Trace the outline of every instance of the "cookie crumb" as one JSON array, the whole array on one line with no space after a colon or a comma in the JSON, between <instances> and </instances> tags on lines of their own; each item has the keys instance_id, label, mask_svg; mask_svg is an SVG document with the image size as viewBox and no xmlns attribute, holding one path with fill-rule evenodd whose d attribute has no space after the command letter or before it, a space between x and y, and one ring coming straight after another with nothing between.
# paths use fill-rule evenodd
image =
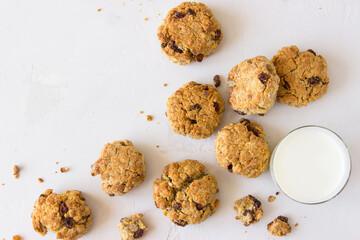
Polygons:
<instances>
[{"instance_id":1,"label":"cookie crumb","mask_svg":"<svg viewBox=\"0 0 360 240\"><path fill-rule=\"evenodd\" d=\"M3 184L2 182L2 186L5 186L4 182Z\"/></svg>"},{"instance_id":2,"label":"cookie crumb","mask_svg":"<svg viewBox=\"0 0 360 240\"><path fill-rule=\"evenodd\" d=\"M297 223L296 222L295 227L299 226L299 223Z\"/></svg>"},{"instance_id":3,"label":"cookie crumb","mask_svg":"<svg viewBox=\"0 0 360 240\"><path fill-rule=\"evenodd\" d=\"M57 172L58 171L55 171L55 175Z\"/></svg>"},{"instance_id":4,"label":"cookie crumb","mask_svg":"<svg viewBox=\"0 0 360 240\"><path fill-rule=\"evenodd\" d=\"M276 198L277 197L271 196L268 197L268 202L273 202Z\"/></svg>"},{"instance_id":5,"label":"cookie crumb","mask_svg":"<svg viewBox=\"0 0 360 240\"><path fill-rule=\"evenodd\" d=\"M57 165L59 162L56 162Z\"/></svg>"},{"instance_id":6,"label":"cookie crumb","mask_svg":"<svg viewBox=\"0 0 360 240\"><path fill-rule=\"evenodd\" d=\"M153 117L150 115L146 115L147 122L148 121L152 121Z\"/></svg>"},{"instance_id":7,"label":"cookie crumb","mask_svg":"<svg viewBox=\"0 0 360 240\"><path fill-rule=\"evenodd\" d=\"M15 235L15 237L14 235L12 239L15 240L21 240L22 239L19 235Z\"/></svg>"},{"instance_id":8,"label":"cookie crumb","mask_svg":"<svg viewBox=\"0 0 360 240\"><path fill-rule=\"evenodd\" d=\"M219 75L215 75L213 79L214 83L215 88L216 87L219 87L221 84L221 80Z\"/></svg>"},{"instance_id":9,"label":"cookie crumb","mask_svg":"<svg viewBox=\"0 0 360 240\"><path fill-rule=\"evenodd\" d=\"M156 145L156 148L159 148L159 145Z\"/></svg>"},{"instance_id":10,"label":"cookie crumb","mask_svg":"<svg viewBox=\"0 0 360 240\"><path fill-rule=\"evenodd\" d=\"M41 178L38 178L39 183L43 183L45 181Z\"/></svg>"},{"instance_id":11,"label":"cookie crumb","mask_svg":"<svg viewBox=\"0 0 360 240\"><path fill-rule=\"evenodd\" d=\"M142 114L145 112L143 111L138 112L141 114Z\"/></svg>"},{"instance_id":12,"label":"cookie crumb","mask_svg":"<svg viewBox=\"0 0 360 240\"><path fill-rule=\"evenodd\" d=\"M99 12L103 10L100 8L96 10Z\"/></svg>"},{"instance_id":13,"label":"cookie crumb","mask_svg":"<svg viewBox=\"0 0 360 240\"><path fill-rule=\"evenodd\" d=\"M279 195L280 193L281 192L276 192L276 195Z\"/></svg>"},{"instance_id":14,"label":"cookie crumb","mask_svg":"<svg viewBox=\"0 0 360 240\"><path fill-rule=\"evenodd\" d=\"M164 88L165 87L169 85L166 83L163 84Z\"/></svg>"},{"instance_id":15,"label":"cookie crumb","mask_svg":"<svg viewBox=\"0 0 360 240\"><path fill-rule=\"evenodd\" d=\"M17 165L14 165L13 170L13 174L15 177L16 180L19 176L20 169L19 168Z\"/></svg>"},{"instance_id":16,"label":"cookie crumb","mask_svg":"<svg viewBox=\"0 0 360 240\"><path fill-rule=\"evenodd\" d=\"M143 19L146 21L148 21L148 18L146 17Z\"/></svg>"},{"instance_id":17,"label":"cookie crumb","mask_svg":"<svg viewBox=\"0 0 360 240\"><path fill-rule=\"evenodd\" d=\"M245 235L247 232L248 231L244 231Z\"/></svg>"},{"instance_id":18,"label":"cookie crumb","mask_svg":"<svg viewBox=\"0 0 360 240\"><path fill-rule=\"evenodd\" d=\"M60 169L61 173L68 172L69 169L65 167L61 167Z\"/></svg>"}]
</instances>

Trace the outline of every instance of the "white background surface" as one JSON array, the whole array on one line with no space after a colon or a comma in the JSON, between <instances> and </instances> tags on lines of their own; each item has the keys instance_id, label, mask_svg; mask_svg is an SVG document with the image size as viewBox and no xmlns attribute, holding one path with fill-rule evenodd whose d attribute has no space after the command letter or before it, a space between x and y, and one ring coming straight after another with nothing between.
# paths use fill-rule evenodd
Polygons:
<instances>
[{"instance_id":1,"label":"white background surface","mask_svg":"<svg viewBox=\"0 0 360 240\"><path fill-rule=\"evenodd\" d=\"M45 189L52 188L58 193L70 189L81 190L93 212L94 220L92 228L82 239L120 239L116 225L121 217L141 212L145 215L144 222L150 227L142 239L275 239L266 231L266 225L280 214L288 217L294 231L284 239L357 239L360 235L359 147L360 87L359 80L360 50L359 43L360 1L297 1L293 0L253 1L205 1L221 24L224 38L217 52L201 62L179 67L161 54L156 31L167 11L178 5L181 1L151 0L134 1L124 0L0 0L0 151L1 155L0 170L0 197L0 238L10 239L17 233L26 239L55 239L55 235L50 233L43 237L33 231L30 216L34 202ZM250 179L227 173L215 160L213 142L216 135L203 140L194 140L173 133L164 114L167 98L184 83L192 80L210 84L215 73L221 75L223 82L219 89L227 102L228 94L225 79L230 69L240 61L259 55L271 58L279 48L296 43L301 50L312 49L326 58L329 68L330 83L328 93L320 100L300 109L277 103L264 117L254 116L248 117L263 125L272 149L289 130L308 124L315 124L327 127L338 133L348 145L353 161L352 175L346 188L339 196L327 203L315 206L302 205L291 200L281 193L273 203L267 203L267 197L278 191L272 180L268 169L260 178ZM199 225L182 228L173 225L154 205L152 198L152 183L161 173L165 164L187 158L198 159L218 179L220 205L215 214ZM102 192L99 177L90 177L90 165L97 160L103 144L120 139L130 139L146 156L147 176L144 183L124 196L111 198ZM247 194L253 194L263 202L264 217L256 224L247 228L234 219L233 201ZM227 108L220 127L239 120L240 116ZM20 178L15 180L11 173L14 163L21 167ZM71 169L66 173L58 173L62 165ZM145 114L153 115L154 121L147 122ZM40 177L46 181L41 184L36 179Z\"/></svg>"}]
</instances>

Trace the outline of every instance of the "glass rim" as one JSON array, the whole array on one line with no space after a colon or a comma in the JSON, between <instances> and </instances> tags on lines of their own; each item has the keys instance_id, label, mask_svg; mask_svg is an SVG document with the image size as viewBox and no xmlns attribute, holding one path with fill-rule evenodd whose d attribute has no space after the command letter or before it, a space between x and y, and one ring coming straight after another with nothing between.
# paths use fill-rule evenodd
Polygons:
<instances>
[{"instance_id":1,"label":"glass rim","mask_svg":"<svg viewBox=\"0 0 360 240\"><path fill-rule=\"evenodd\" d=\"M305 125L296 128L287 133L277 144L273 151L272 152L270 159L270 173L273 180L276 185L286 196L292 200L302 204L309 205L316 205L324 203L329 201L333 199L337 196L342 192L349 181L351 175L352 169L352 162L350 152L347 146L342 138L335 132L328 128L322 126L316 125ZM308 128L310 127L321 128L326 130L332 133L337 137L339 138L342 143L343 143L346 150L346 152L349 158L349 170L348 175L346 180L341 188L336 194L329 198L318 202L303 202L295 199L287 194L280 186L277 181L275 177L273 166L274 162L274 156L277 150L278 146L282 143L285 138L289 136L293 132L303 128Z\"/></svg>"}]
</instances>

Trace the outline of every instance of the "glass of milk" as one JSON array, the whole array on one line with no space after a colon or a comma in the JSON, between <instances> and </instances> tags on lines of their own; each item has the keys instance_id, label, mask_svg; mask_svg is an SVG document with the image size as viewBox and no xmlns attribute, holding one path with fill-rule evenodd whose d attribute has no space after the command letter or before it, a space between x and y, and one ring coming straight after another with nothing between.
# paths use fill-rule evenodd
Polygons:
<instances>
[{"instance_id":1,"label":"glass of milk","mask_svg":"<svg viewBox=\"0 0 360 240\"><path fill-rule=\"evenodd\" d=\"M345 144L337 134L328 129L318 126L304 126L294 130L285 136L278 144L274 150L271 157L270 168L271 174L273 179L280 189L289 197L296 201L306 204L317 204L325 202L333 198L339 194L345 186L350 176L351 170L351 161L349 152Z\"/></svg>"}]
</instances>

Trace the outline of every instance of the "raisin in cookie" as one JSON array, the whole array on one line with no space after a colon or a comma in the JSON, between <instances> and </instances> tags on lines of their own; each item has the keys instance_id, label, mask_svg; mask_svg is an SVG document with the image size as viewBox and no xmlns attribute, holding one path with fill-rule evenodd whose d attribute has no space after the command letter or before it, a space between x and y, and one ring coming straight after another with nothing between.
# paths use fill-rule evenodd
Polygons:
<instances>
[{"instance_id":1,"label":"raisin in cookie","mask_svg":"<svg viewBox=\"0 0 360 240\"><path fill-rule=\"evenodd\" d=\"M110 196L121 195L125 194L136 187L143 182L146 174L145 165L145 159L142 153L133 146L132 142L128 140L124 140L106 144L102 150L100 158L91 166L92 169L91 174L92 176L101 175L101 180L103 181L102 186L103 191Z\"/></svg>"},{"instance_id":2,"label":"raisin in cookie","mask_svg":"<svg viewBox=\"0 0 360 240\"><path fill-rule=\"evenodd\" d=\"M232 81L227 85L231 87L228 102L231 108L243 115L248 114L265 114L274 104L276 100L276 97L279 86L280 79L276 73L273 63L264 56L259 56L244 61L233 67L228 76L228 81Z\"/></svg>"},{"instance_id":3,"label":"raisin in cookie","mask_svg":"<svg viewBox=\"0 0 360 240\"><path fill-rule=\"evenodd\" d=\"M147 228L143 223L141 220L143 218L143 214L139 213L140 214L133 215L128 218L126 217L121 219L119 225L118 223L118 227L120 234L122 240L132 240L137 239L142 237Z\"/></svg>"},{"instance_id":4,"label":"raisin in cookie","mask_svg":"<svg viewBox=\"0 0 360 240\"><path fill-rule=\"evenodd\" d=\"M285 47L278 51L272 60L276 68L277 73L280 78L280 84L277 97L277 101L293 106L298 107L306 106L310 102L320 99L327 92L329 81L327 70L327 62L321 55L317 55L314 51L310 49L301 53L296 46L288 46L290 47Z\"/></svg>"},{"instance_id":5,"label":"raisin in cookie","mask_svg":"<svg viewBox=\"0 0 360 240\"><path fill-rule=\"evenodd\" d=\"M261 206L261 202L254 197L250 195L236 201L234 207L235 212L236 211L237 215L235 218L242 221L245 227L255 223L259 221L263 215L263 211Z\"/></svg>"},{"instance_id":6,"label":"raisin in cookie","mask_svg":"<svg viewBox=\"0 0 360 240\"><path fill-rule=\"evenodd\" d=\"M46 234L48 230L55 232L57 235L57 239L72 240L78 239L86 233L90 227L92 222L92 217L91 212L84 199L80 191L67 191L60 194L53 193L51 188L42 193L35 203L32 215L32 222L34 230L42 235Z\"/></svg>"},{"instance_id":7,"label":"raisin in cookie","mask_svg":"<svg viewBox=\"0 0 360 240\"><path fill-rule=\"evenodd\" d=\"M175 133L180 134L185 136L187 134L192 138L197 139L206 138L212 135L218 125L219 125L225 110L224 103L221 95L215 87L209 84L203 85L192 81L184 85L173 94L169 98L167 102L167 110L166 114Z\"/></svg>"},{"instance_id":8,"label":"raisin in cookie","mask_svg":"<svg viewBox=\"0 0 360 240\"><path fill-rule=\"evenodd\" d=\"M164 168L161 178L154 181L153 190L153 197L155 201L155 205L162 210L164 215L168 217L171 221L180 226L185 226L189 224L197 224L202 222L214 213L219 204L219 200L215 198L215 194L219 191L215 177L205 173L205 166L195 160L183 160L185 161L171 163Z\"/></svg>"},{"instance_id":9,"label":"raisin in cookie","mask_svg":"<svg viewBox=\"0 0 360 240\"><path fill-rule=\"evenodd\" d=\"M270 233L275 236L284 236L289 233L291 232L291 228L289 224L288 223L288 218L283 216L278 216L276 219L267 225L267 228Z\"/></svg>"},{"instance_id":10,"label":"raisin in cookie","mask_svg":"<svg viewBox=\"0 0 360 240\"><path fill-rule=\"evenodd\" d=\"M193 61L201 62L204 58L208 56L216 50L222 39L222 34L220 24L213 15L210 9L204 3L188 2L183 2L178 6L170 10L167 14L162 25L158 28L158 32L157 34L161 44L162 52L172 61L181 65L188 64Z\"/></svg>"},{"instance_id":11,"label":"raisin in cookie","mask_svg":"<svg viewBox=\"0 0 360 240\"><path fill-rule=\"evenodd\" d=\"M268 166L270 157L270 150L269 145L265 140L265 134L263 129L260 125L243 118L237 123L232 123L226 126L218 132L218 134L215 140L215 148L216 158L219 164L224 168L228 169L229 172L239 174L249 178L255 178L262 174Z\"/></svg>"}]
</instances>

